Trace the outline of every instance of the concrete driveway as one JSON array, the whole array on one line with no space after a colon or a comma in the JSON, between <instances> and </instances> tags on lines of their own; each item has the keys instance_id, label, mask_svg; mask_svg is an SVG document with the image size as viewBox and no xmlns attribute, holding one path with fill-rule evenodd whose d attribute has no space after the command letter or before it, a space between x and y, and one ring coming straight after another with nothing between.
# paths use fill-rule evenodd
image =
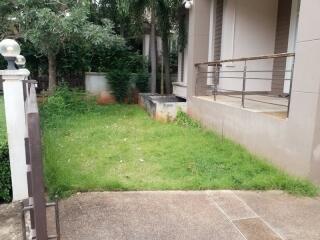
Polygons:
<instances>
[{"instance_id":1,"label":"concrete driveway","mask_svg":"<svg viewBox=\"0 0 320 240\"><path fill-rule=\"evenodd\" d=\"M266 192L214 191L185 192L181 191L172 191L170 192L114 192L78 194L60 202L62 240L159 240L205 240L210 239L227 240L320 240L320 198L298 198L278 191ZM19 239L17 233L13 234L15 228L12 224L17 225L18 219L9 221L0 221L0 239ZM2 214L5 207L1 205L0 214ZM14 213L14 209L6 207L8 215L8 208ZM20 230L20 226L16 226L16 231ZM16 215L11 213L11 219Z\"/></svg>"}]
</instances>

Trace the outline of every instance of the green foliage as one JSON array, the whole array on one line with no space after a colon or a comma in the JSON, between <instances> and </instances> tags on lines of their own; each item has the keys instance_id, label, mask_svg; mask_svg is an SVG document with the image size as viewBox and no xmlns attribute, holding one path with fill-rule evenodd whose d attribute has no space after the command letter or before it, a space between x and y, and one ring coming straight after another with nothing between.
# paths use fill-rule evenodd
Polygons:
<instances>
[{"instance_id":1,"label":"green foliage","mask_svg":"<svg viewBox=\"0 0 320 240\"><path fill-rule=\"evenodd\" d=\"M66 84L62 84L62 85L58 87L54 94L48 97L45 103L40 106L40 110L42 118L41 117L42 124L52 125L59 119L63 119L66 113L72 114L75 110L78 113L84 113L90 109L91 105L84 99L86 98L85 93L78 91L74 89L69 89Z\"/></svg>"},{"instance_id":2,"label":"green foliage","mask_svg":"<svg viewBox=\"0 0 320 240\"><path fill-rule=\"evenodd\" d=\"M5 202L10 202L12 199L12 190L11 183L10 166L8 148L7 142L6 139L6 130L5 117L4 106L4 102L2 97L0 97L0 202L4 201Z\"/></svg>"},{"instance_id":3,"label":"green foliage","mask_svg":"<svg viewBox=\"0 0 320 240\"><path fill-rule=\"evenodd\" d=\"M130 76L129 72L125 69L122 70L118 69L114 69L108 73L106 77L107 77L109 83L112 90L113 94L118 102L123 103L126 99L128 96L130 84Z\"/></svg>"},{"instance_id":4,"label":"green foliage","mask_svg":"<svg viewBox=\"0 0 320 240\"><path fill-rule=\"evenodd\" d=\"M12 191L10 167L9 156L8 147L7 143L0 143L0 202L4 201L5 202L10 202L12 199Z\"/></svg>"},{"instance_id":5,"label":"green foliage","mask_svg":"<svg viewBox=\"0 0 320 240\"><path fill-rule=\"evenodd\" d=\"M14 16L11 16L14 10L14 5L13 1L9 0L1 0L0 3L0 39L2 39L9 35L13 34L16 29L12 20L13 19L12 17Z\"/></svg>"},{"instance_id":6,"label":"green foliage","mask_svg":"<svg viewBox=\"0 0 320 240\"><path fill-rule=\"evenodd\" d=\"M10 36L12 38L16 38L27 45L31 44L34 51L33 55L46 56L51 63L51 71L48 71L51 79L49 89L54 90L56 83L56 55L61 52L67 44L74 44L81 47L76 50L83 53L90 52L93 46L98 49L105 48L109 48L116 45L124 46L124 39L115 34L113 29L113 25L111 21L107 19L101 19L98 25L89 21L90 6L90 2L86 0L62 0L58 1L34 0L18 0L16 1L5 1L11 6L10 13L5 15L5 19L10 17L10 24L6 24L2 29L6 36ZM81 59L79 55L70 55L68 60L76 67L76 60L69 58ZM48 64L46 61L41 63L36 59L32 59L37 65ZM7 9L6 5L0 4L0 13ZM65 74L65 66L59 68L63 70L61 75ZM87 69L82 69L78 72L84 72ZM44 69L47 74L47 67ZM37 71L37 69L29 69ZM0 35L2 30L0 28Z\"/></svg>"},{"instance_id":7,"label":"green foliage","mask_svg":"<svg viewBox=\"0 0 320 240\"><path fill-rule=\"evenodd\" d=\"M147 70L147 66L145 58L141 55L136 52L132 52L127 48L111 48L110 51L105 51L101 53L95 58L96 64L92 64L98 66L102 66L97 69L101 71L107 72L107 78L114 95L119 102L124 102L126 98L128 100L132 97L131 94L133 89L136 88L141 92L148 92L148 84L149 76Z\"/></svg>"},{"instance_id":8,"label":"green foliage","mask_svg":"<svg viewBox=\"0 0 320 240\"><path fill-rule=\"evenodd\" d=\"M4 58L0 57L0 68L1 70L6 69L7 65L7 64Z\"/></svg>"},{"instance_id":9,"label":"green foliage","mask_svg":"<svg viewBox=\"0 0 320 240\"><path fill-rule=\"evenodd\" d=\"M87 49L92 45L103 45L106 47L116 44L123 44L123 40L114 34L112 28L113 26L111 22L107 20L102 21L101 25L96 25L88 21L89 10L87 4L82 4L77 1L64 1L64 7L59 7L59 3L46 4L44 3L36 5L30 5L28 4L21 6L24 14L18 15L18 19L21 26L21 31L25 39L31 42L40 53L48 56L48 54L57 54L63 45L65 43L69 41L75 42L80 41L83 47L87 47Z\"/></svg>"},{"instance_id":10,"label":"green foliage","mask_svg":"<svg viewBox=\"0 0 320 240\"><path fill-rule=\"evenodd\" d=\"M147 71L140 71L137 73L132 73L131 76L131 81L139 91L139 92L143 93L148 92L149 89L148 84L149 79L149 75Z\"/></svg>"},{"instance_id":11,"label":"green foliage","mask_svg":"<svg viewBox=\"0 0 320 240\"><path fill-rule=\"evenodd\" d=\"M187 44L187 28L188 30L187 22L188 16L184 7L180 7L177 12L176 19L176 29L178 33L178 38L179 52L184 51L185 48Z\"/></svg>"},{"instance_id":12,"label":"green foliage","mask_svg":"<svg viewBox=\"0 0 320 240\"><path fill-rule=\"evenodd\" d=\"M185 127L198 128L200 128L200 123L192 119L184 112L180 110L177 114L176 121L175 121L177 125Z\"/></svg>"}]
</instances>

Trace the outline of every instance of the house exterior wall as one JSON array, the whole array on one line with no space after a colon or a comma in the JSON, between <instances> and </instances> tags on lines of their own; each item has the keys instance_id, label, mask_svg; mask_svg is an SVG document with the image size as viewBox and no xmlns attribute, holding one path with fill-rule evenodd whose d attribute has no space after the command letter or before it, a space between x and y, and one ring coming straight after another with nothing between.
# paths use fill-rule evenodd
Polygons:
<instances>
[{"instance_id":1,"label":"house exterior wall","mask_svg":"<svg viewBox=\"0 0 320 240\"><path fill-rule=\"evenodd\" d=\"M208 59L208 53L210 29L210 12L211 0L202 0L200 1L194 1L194 4L192 8L189 12L189 20L188 27L189 31L188 38L188 44L187 46L188 50L188 54L187 75L188 73L187 98L188 100L195 95L195 81L197 73L196 74L195 64L201 62L206 62ZM206 78L202 85L202 86L206 85Z\"/></svg>"},{"instance_id":2,"label":"house exterior wall","mask_svg":"<svg viewBox=\"0 0 320 240\"><path fill-rule=\"evenodd\" d=\"M214 43L213 60L220 60L221 58L222 37L223 22L224 0L216 0L215 5L213 3L214 8L212 10L215 12L211 12L211 15L213 15L214 21L214 30Z\"/></svg>"},{"instance_id":3,"label":"house exterior wall","mask_svg":"<svg viewBox=\"0 0 320 240\"><path fill-rule=\"evenodd\" d=\"M150 34L145 34L143 38L143 56L146 56L144 57L149 58L150 52Z\"/></svg>"},{"instance_id":4,"label":"house exterior wall","mask_svg":"<svg viewBox=\"0 0 320 240\"><path fill-rule=\"evenodd\" d=\"M194 1L194 5L190 12L188 51L189 51L188 72L190 77L188 83L188 112L193 118L197 119L205 126L238 142L256 154L265 158L285 170L299 176L307 177L316 183L320 184L320 69L318 65L320 56L320 28L311 28L320 24L320 16L318 12L320 8L320 0L302 0L301 5L299 25L296 46L296 59L293 80L290 114L289 119L279 119L274 117L256 113L195 97L196 68L195 63L206 62L208 57L210 14L211 1L207 0ZM225 55L233 52L224 45L229 41L230 32L223 35L222 58L242 56L246 53L250 56L258 55L264 53L273 52L275 36L273 33L273 46L265 40L257 46L253 45L249 46L245 40L257 41L264 35L258 27L252 23L251 28L257 28L247 36L241 37L237 35L250 28L244 27L240 28L237 21L235 35L239 41L235 44L234 55ZM271 17L271 9L277 14L277 1L264 1L242 0L243 6L239 8L244 14L236 18L243 18L240 22L251 16L247 11L252 10L248 5L252 4L256 7L263 7L266 13L254 14L256 20L267 15ZM276 23L276 15L274 21L264 22L260 27L267 28L267 32L273 29L275 33ZM233 17L229 11L229 18L224 18L224 22ZM273 7L267 6L266 2L270 3ZM260 6L253 3L258 1ZM225 0L230 4L232 0ZM243 43L244 47L238 47ZM241 5L239 0L237 6Z\"/></svg>"},{"instance_id":5,"label":"house exterior wall","mask_svg":"<svg viewBox=\"0 0 320 240\"><path fill-rule=\"evenodd\" d=\"M179 52L178 57L178 67L179 65L178 74L178 81L184 83L186 85L188 81L188 74L187 70L188 64L188 48L186 47L183 52Z\"/></svg>"},{"instance_id":6,"label":"house exterior wall","mask_svg":"<svg viewBox=\"0 0 320 240\"><path fill-rule=\"evenodd\" d=\"M173 94L179 97L186 99L187 97L187 93L188 73L188 48L186 47L183 52L179 52L178 57L178 75L177 82L173 82Z\"/></svg>"},{"instance_id":7,"label":"house exterior wall","mask_svg":"<svg viewBox=\"0 0 320 240\"><path fill-rule=\"evenodd\" d=\"M275 37L277 22L277 14L278 0L272 0L224 0L224 7L222 33L221 54L221 59L231 59L235 58L256 56L270 54L274 53L275 41ZM219 86L220 88L230 90L242 90L242 73L222 73ZM271 91L271 80L248 80L246 91ZM248 70L271 70L273 67L273 60L262 60L260 61L248 62ZM243 71L243 63L223 64L222 71ZM255 78L253 77L271 79L273 73L251 73L248 77ZM231 76L236 78L225 78Z\"/></svg>"},{"instance_id":8,"label":"house exterior wall","mask_svg":"<svg viewBox=\"0 0 320 240\"><path fill-rule=\"evenodd\" d=\"M150 53L150 34L144 34L143 39L143 56L144 56L149 59ZM156 43L157 50L158 56L161 56L162 54L162 42L161 37L157 36Z\"/></svg>"},{"instance_id":9,"label":"house exterior wall","mask_svg":"<svg viewBox=\"0 0 320 240\"><path fill-rule=\"evenodd\" d=\"M274 53L283 53L287 52L288 48L289 35L291 16L292 0L278 0L278 7L277 28L276 33L275 48ZM287 60L286 58L278 58L274 60L273 68L274 72L272 78L272 93L277 94L283 94L284 84L285 72Z\"/></svg>"},{"instance_id":10,"label":"house exterior wall","mask_svg":"<svg viewBox=\"0 0 320 240\"><path fill-rule=\"evenodd\" d=\"M320 5L320 1L316 0L301 0L300 13L296 46L296 58L292 94L292 106L290 118L296 123L296 128L302 131L307 132L308 136L312 141L310 148L309 158L311 159L309 177L320 184L320 101L320 70L319 66L320 50L320 27L309 27L312 26L320 26L320 17L319 13Z\"/></svg>"}]
</instances>

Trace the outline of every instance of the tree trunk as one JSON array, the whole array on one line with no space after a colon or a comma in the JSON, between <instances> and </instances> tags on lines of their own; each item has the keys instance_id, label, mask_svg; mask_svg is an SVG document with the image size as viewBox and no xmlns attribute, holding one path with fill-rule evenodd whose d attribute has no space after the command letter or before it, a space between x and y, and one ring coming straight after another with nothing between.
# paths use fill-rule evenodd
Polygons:
<instances>
[{"instance_id":1,"label":"tree trunk","mask_svg":"<svg viewBox=\"0 0 320 240\"><path fill-rule=\"evenodd\" d=\"M151 57L150 55L151 63L151 80L150 87L151 93L156 93L157 72L157 58L156 39L156 34L155 17L155 13L153 8L151 11L151 24L150 43L150 51Z\"/></svg>"},{"instance_id":2,"label":"tree trunk","mask_svg":"<svg viewBox=\"0 0 320 240\"><path fill-rule=\"evenodd\" d=\"M120 26L120 34L124 39L125 37L125 28L124 23L121 23Z\"/></svg>"},{"instance_id":3,"label":"tree trunk","mask_svg":"<svg viewBox=\"0 0 320 240\"><path fill-rule=\"evenodd\" d=\"M164 71L165 90L166 94L172 94L172 87L170 75L170 66L169 53L169 49L168 38L166 37L162 37L163 59Z\"/></svg>"},{"instance_id":4,"label":"tree trunk","mask_svg":"<svg viewBox=\"0 0 320 240\"><path fill-rule=\"evenodd\" d=\"M48 68L49 76L49 85L48 90L51 95L55 90L57 85L56 80L56 55L52 53L49 53L48 56L48 60L49 70Z\"/></svg>"}]
</instances>

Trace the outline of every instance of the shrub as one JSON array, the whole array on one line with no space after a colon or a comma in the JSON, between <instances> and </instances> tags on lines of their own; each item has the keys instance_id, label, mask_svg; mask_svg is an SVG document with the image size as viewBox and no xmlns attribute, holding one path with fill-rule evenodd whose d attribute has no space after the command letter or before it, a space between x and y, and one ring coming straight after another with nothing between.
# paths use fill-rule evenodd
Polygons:
<instances>
[{"instance_id":1,"label":"shrub","mask_svg":"<svg viewBox=\"0 0 320 240\"><path fill-rule=\"evenodd\" d=\"M131 80L133 84L139 91L140 92L146 92L148 91L148 87L149 75L147 71L141 71L137 73L132 73L131 76Z\"/></svg>"},{"instance_id":2,"label":"shrub","mask_svg":"<svg viewBox=\"0 0 320 240\"><path fill-rule=\"evenodd\" d=\"M12 199L12 194L11 175L10 169L9 154L8 147L7 143L0 143L0 202L10 202Z\"/></svg>"},{"instance_id":3,"label":"shrub","mask_svg":"<svg viewBox=\"0 0 320 240\"><path fill-rule=\"evenodd\" d=\"M104 65L103 71L107 73L107 77L112 91L117 101L123 103L125 99L133 99L132 94L137 90L140 92L148 92L148 87L149 77L147 69L147 62L144 56L143 56L137 52L131 51L128 47L120 48L111 48L112 51L108 50L103 52L104 53L98 51L101 56L94 59L97 63L92 65L100 66ZM96 70L100 70L100 68Z\"/></svg>"},{"instance_id":4,"label":"shrub","mask_svg":"<svg viewBox=\"0 0 320 240\"><path fill-rule=\"evenodd\" d=\"M113 92L113 94L118 102L123 103L128 96L129 91L130 87L130 76L129 72L125 69L122 70L118 69L114 69L107 74L107 78L109 82L111 88Z\"/></svg>"},{"instance_id":5,"label":"shrub","mask_svg":"<svg viewBox=\"0 0 320 240\"><path fill-rule=\"evenodd\" d=\"M196 128L200 128L200 124L196 121L190 118L186 113L181 111L180 109L177 114L176 120L176 124L180 126L187 127Z\"/></svg>"},{"instance_id":6,"label":"shrub","mask_svg":"<svg viewBox=\"0 0 320 240\"><path fill-rule=\"evenodd\" d=\"M53 95L49 96L45 102L41 105L40 109L42 122L46 122L48 124L55 124L55 119L63 117L67 114L71 114L72 112L83 113L87 111L91 107L89 101L85 101L85 95L83 92L76 90L72 90L67 87L68 86L64 84L58 87ZM50 122L47 120L50 119Z\"/></svg>"}]
</instances>

